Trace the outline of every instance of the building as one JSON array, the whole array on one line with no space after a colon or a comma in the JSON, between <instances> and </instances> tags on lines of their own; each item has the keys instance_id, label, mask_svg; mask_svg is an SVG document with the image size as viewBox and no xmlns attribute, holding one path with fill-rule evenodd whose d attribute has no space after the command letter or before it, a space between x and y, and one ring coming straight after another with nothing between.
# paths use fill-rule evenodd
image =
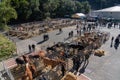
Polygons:
<instances>
[{"instance_id":1,"label":"building","mask_svg":"<svg viewBox=\"0 0 120 80\"><path fill-rule=\"evenodd\" d=\"M90 16L96 16L100 18L110 18L120 20L120 5L116 5L118 6L115 6L103 9L99 10L91 11Z\"/></svg>"}]
</instances>

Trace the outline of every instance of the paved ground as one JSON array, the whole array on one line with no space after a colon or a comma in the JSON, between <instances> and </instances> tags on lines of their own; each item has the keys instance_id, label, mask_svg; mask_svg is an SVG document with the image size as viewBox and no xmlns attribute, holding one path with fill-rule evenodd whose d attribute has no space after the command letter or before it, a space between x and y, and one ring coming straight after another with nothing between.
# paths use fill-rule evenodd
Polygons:
<instances>
[{"instance_id":1,"label":"paved ground","mask_svg":"<svg viewBox=\"0 0 120 80\"><path fill-rule=\"evenodd\" d=\"M100 30L105 31L111 32L110 33L111 35L109 41L108 41L100 48L102 49L106 51L106 52L105 56L101 57L93 56L92 55L89 61L89 63L86 69L85 75L86 75L92 79L93 80L120 80L120 74L119 76L120 72L120 68L119 70L120 66L120 48L119 46L117 50L116 51L114 47L110 47L111 40L111 36L115 36L116 37L119 33L120 35L120 30L116 29L108 29L104 28Z\"/></svg>"},{"instance_id":2,"label":"paved ground","mask_svg":"<svg viewBox=\"0 0 120 80\"><path fill-rule=\"evenodd\" d=\"M39 36L38 36L25 40L18 41L16 38L16 42L17 50L18 54L23 54L29 52L28 47L29 43L30 45L34 44L44 49L46 46L50 46L53 45L54 41L55 43L59 42L63 42L65 38L66 39L68 37L68 33L73 30L74 31L74 35L76 35L76 31L75 28L76 28L77 27L73 26L74 27L64 28L62 33L58 35L59 31L57 30L49 32L49 38L50 36L49 40L42 43L41 42L43 41L43 34ZM37 44L37 43L41 43L41 44Z\"/></svg>"}]
</instances>

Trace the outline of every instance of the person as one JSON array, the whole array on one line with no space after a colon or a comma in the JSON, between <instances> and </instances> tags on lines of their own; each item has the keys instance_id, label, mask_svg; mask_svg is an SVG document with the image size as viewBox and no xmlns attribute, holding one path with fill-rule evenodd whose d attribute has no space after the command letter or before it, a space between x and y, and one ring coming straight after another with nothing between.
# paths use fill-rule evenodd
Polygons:
<instances>
[{"instance_id":1,"label":"person","mask_svg":"<svg viewBox=\"0 0 120 80\"><path fill-rule=\"evenodd\" d=\"M77 23L76 29L80 28L79 27Z\"/></svg>"},{"instance_id":2,"label":"person","mask_svg":"<svg viewBox=\"0 0 120 80\"><path fill-rule=\"evenodd\" d=\"M76 57L75 55L72 59L73 63L73 70L76 69Z\"/></svg>"},{"instance_id":3,"label":"person","mask_svg":"<svg viewBox=\"0 0 120 80\"><path fill-rule=\"evenodd\" d=\"M77 59L75 63L76 68L75 66L75 69L77 73L80 66L80 61L78 57L75 59Z\"/></svg>"},{"instance_id":4,"label":"person","mask_svg":"<svg viewBox=\"0 0 120 80\"><path fill-rule=\"evenodd\" d=\"M62 76L66 75L65 74L65 67L63 63L61 63L61 68Z\"/></svg>"},{"instance_id":5,"label":"person","mask_svg":"<svg viewBox=\"0 0 120 80\"><path fill-rule=\"evenodd\" d=\"M44 33L43 38L44 42L46 39L46 35Z\"/></svg>"},{"instance_id":6,"label":"person","mask_svg":"<svg viewBox=\"0 0 120 80\"><path fill-rule=\"evenodd\" d=\"M119 39L118 36L115 40L115 43L118 44L119 43Z\"/></svg>"},{"instance_id":7,"label":"person","mask_svg":"<svg viewBox=\"0 0 120 80\"><path fill-rule=\"evenodd\" d=\"M115 40L114 46L117 51L119 45L119 41L118 36Z\"/></svg>"},{"instance_id":8,"label":"person","mask_svg":"<svg viewBox=\"0 0 120 80\"><path fill-rule=\"evenodd\" d=\"M111 42L113 42L114 38L113 36L111 39Z\"/></svg>"},{"instance_id":9,"label":"person","mask_svg":"<svg viewBox=\"0 0 120 80\"><path fill-rule=\"evenodd\" d=\"M35 51L35 46L36 45L32 44L32 50Z\"/></svg>"},{"instance_id":10,"label":"person","mask_svg":"<svg viewBox=\"0 0 120 80\"><path fill-rule=\"evenodd\" d=\"M111 38L111 43L110 47L112 47L113 43L114 37Z\"/></svg>"},{"instance_id":11,"label":"person","mask_svg":"<svg viewBox=\"0 0 120 80\"><path fill-rule=\"evenodd\" d=\"M31 45L28 45L29 51L30 54L31 52Z\"/></svg>"},{"instance_id":12,"label":"person","mask_svg":"<svg viewBox=\"0 0 120 80\"><path fill-rule=\"evenodd\" d=\"M87 31L86 30L85 25L83 28L83 32Z\"/></svg>"},{"instance_id":13,"label":"person","mask_svg":"<svg viewBox=\"0 0 120 80\"><path fill-rule=\"evenodd\" d=\"M61 27L59 30L60 34L62 31Z\"/></svg>"},{"instance_id":14,"label":"person","mask_svg":"<svg viewBox=\"0 0 120 80\"><path fill-rule=\"evenodd\" d=\"M73 31L71 31L71 35L73 38Z\"/></svg>"},{"instance_id":15,"label":"person","mask_svg":"<svg viewBox=\"0 0 120 80\"><path fill-rule=\"evenodd\" d=\"M71 36L71 32L68 33L70 39Z\"/></svg>"}]
</instances>

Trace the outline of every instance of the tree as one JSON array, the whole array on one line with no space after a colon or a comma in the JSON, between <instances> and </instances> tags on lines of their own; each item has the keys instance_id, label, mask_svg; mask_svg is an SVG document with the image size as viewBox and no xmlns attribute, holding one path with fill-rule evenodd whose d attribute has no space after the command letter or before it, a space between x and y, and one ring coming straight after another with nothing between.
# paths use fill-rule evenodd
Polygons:
<instances>
[{"instance_id":1,"label":"tree","mask_svg":"<svg viewBox=\"0 0 120 80\"><path fill-rule=\"evenodd\" d=\"M57 9L57 13L56 11L57 15L57 16L64 17L65 15L69 15L69 16L74 13L76 12L76 10L75 1L71 0L60 0L59 4L60 4L58 8Z\"/></svg>"},{"instance_id":2,"label":"tree","mask_svg":"<svg viewBox=\"0 0 120 80\"><path fill-rule=\"evenodd\" d=\"M80 13L82 9L82 5L79 1L75 1L76 9L76 13Z\"/></svg>"},{"instance_id":3,"label":"tree","mask_svg":"<svg viewBox=\"0 0 120 80\"><path fill-rule=\"evenodd\" d=\"M84 1L86 2L82 2L82 9L83 7L82 12L86 14L89 13L91 7L90 6L88 1Z\"/></svg>"},{"instance_id":4,"label":"tree","mask_svg":"<svg viewBox=\"0 0 120 80\"><path fill-rule=\"evenodd\" d=\"M41 13L39 7L40 5L39 0L30 0L28 1L29 3L29 9L31 12L31 14L29 18L31 20L40 20L41 18Z\"/></svg>"},{"instance_id":5,"label":"tree","mask_svg":"<svg viewBox=\"0 0 120 80\"><path fill-rule=\"evenodd\" d=\"M11 4L13 8L14 7L18 15L18 19L16 19L22 21L20 22L25 21L23 22L27 21L27 20L32 13L29 7L29 3L28 0L11 0Z\"/></svg>"},{"instance_id":6,"label":"tree","mask_svg":"<svg viewBox=\"0 0 120 80\"><path fill-rule=\"evenodd\" d=\"M56 9L58 8L59 4L59 0L46 0L44 1L40 1L40 9L42 13L43 11L44 18L48 17L52 17L56 15Z\"/></svg>"},{"instance_id":7,"label":"tree","mask_svg":"<svg viewBox=\"0 0 120 80\"><path fill-rule=\"evenodd\" d=\"M0 2L0 25L3 25L2 28L4 28L4 26L7 26L7 23L8 23L10 19L14 18L13 19L16 19L17 18L17 14L14 8L11 7L11 5L10 5L10 0L4 0L4 1ZM3 24L4 24L4 25Z\"/></svg>"}]
</instances>

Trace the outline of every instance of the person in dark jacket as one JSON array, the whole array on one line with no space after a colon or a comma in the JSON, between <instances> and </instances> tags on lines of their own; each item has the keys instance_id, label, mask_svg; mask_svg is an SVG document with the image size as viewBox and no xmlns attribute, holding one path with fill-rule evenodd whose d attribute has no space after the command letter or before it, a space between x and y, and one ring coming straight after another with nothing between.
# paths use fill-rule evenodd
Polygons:
<instances>
[{"instance_id":1,"label":"person in dark jacket","mask_svg":"<svg viewBox=\"0 0 120 80\"><path fill-rule=\"evenodd\" d=\"M28 45L29 51L30 54L31 52L31 45Z\"/></svg>"},{"instance_id":2,"label":"person in dark jacket","mask_svg":"<svg viewBox=\"0 0 120 80\"><path fill-rule=\"evenodd\" d=\"M32 50L35 51L35 46L36 45L32 44Z\"/></svg>"},{"instance_id":3,"label":"person in dark jacket","mask_svg":"<svg viewBox=\"0 0 120 80\"><path fill-rule=\"evenodd\" d=\"M61 68L62 76L66 75L65 74L65 68L64 64L61 63Z\"/></svg>"}]
</instances>

